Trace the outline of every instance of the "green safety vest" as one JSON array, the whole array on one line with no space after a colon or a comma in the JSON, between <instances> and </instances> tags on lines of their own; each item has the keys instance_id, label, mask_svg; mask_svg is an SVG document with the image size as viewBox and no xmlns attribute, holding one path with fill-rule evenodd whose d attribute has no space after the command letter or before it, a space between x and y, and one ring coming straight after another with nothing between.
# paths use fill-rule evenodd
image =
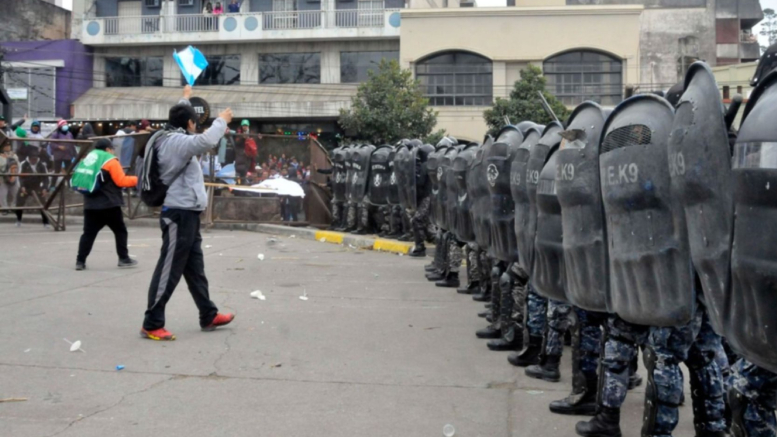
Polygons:
<instances>
[{"instance_id":1,"label":"green safety vest","mask_svg":"<svg viewBox=\"0 0 777 437\"><path fill-rule=\"evenodd\" d=\"M113 155L105 151L95 149L88 154L84 159L79 162L74 171L71 180L71 185L74 190L83 193L93 193L99 188L98 183L101 182L101 171L104 164L112 159L118 159Z\"/></svg>"}]
</instances>

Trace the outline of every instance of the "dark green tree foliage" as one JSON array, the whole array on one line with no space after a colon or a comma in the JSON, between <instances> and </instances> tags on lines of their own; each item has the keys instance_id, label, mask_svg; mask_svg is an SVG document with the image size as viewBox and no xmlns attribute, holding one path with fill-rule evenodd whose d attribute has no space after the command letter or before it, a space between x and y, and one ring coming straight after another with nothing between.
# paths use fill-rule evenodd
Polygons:
<instances>
[{"instance_id":1,"label":"dark green tree foliage","mask_svg":"<svg viewBox=\"0 0 777 437\"><path fill-rule=\"evenodd\" d=\"M369 141L373 144L393 143L404 138L424 138L429 135L436 124L437 113L430 108L428 100L423 95L417 81L413 80L411 71L401 69L397 61L382 59L376 71L368 71L369 77L367 81L359 85L357 94L352 100L350 110L341 109L339 123L353 140Z\"/></svg>"},{"instance_id":2,"label":"dark green tree foliage","mask_svg":"<svg viewBox=\"0 0 777 437\"><path fill-rule=\"evenodd\" d=\"M770 46L777 43L777 14L774 9L767 8L763 10L764 15L764 19L761 23L760 35L766 36L768 42L767 46L761 46L762 53Z\"/></svg>"},{"instance_id":3,"label":"dark green tree foliage","mask_svg":"<svg viewBox=\"0 0 777 437\"><path fill-rule=\"evenodd\" d=\"M528 120L540 124L547 124L553 120L543 108L538 92L540 90L560 121L565 121L569 114L568 109L551 94L545 90L546 80L542 75L541 69L533 65L529 65L520 72L521 79L515 82L514 87L510 94L509 99L497 98L493 106L484 112L484 117L490 132L494 136L505 124L505 115L514 124Z\"/></svg>"}]
</instances>

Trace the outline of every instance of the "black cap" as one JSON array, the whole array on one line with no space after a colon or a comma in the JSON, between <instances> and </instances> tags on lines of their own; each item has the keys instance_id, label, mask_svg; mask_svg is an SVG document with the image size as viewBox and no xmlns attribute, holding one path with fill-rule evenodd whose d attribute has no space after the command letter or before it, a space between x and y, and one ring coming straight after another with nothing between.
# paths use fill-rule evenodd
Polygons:
<instances>
[{"instance_id":1,"label":"black cap","mask_svg":"<svg viewBox=\"0 0 777 437\"><path fill-rule=\"evenodd\" d=\"M29 157L40 157L40 150L37 148L33 147L32 149L31 147L27 153L28 158Z\"/></svg>"},{"instance_id":2,"label":"black cap","mask_svg":"<svg viewBox=\"0 0 777 437\"><path fill-rule=\"evenodd\" d=\"M95 149L104 151L109 148L113 149L113 145L110 140L109 140L105 138L101 138L95 142L94 147Z\"/></svg>"}]
</instances>

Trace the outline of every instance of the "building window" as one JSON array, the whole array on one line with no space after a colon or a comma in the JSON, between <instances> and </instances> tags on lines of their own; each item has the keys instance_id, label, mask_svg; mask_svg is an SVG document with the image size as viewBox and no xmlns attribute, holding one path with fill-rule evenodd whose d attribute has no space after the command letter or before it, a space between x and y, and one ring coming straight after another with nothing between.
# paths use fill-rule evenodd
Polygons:
<instances>
[{"instance_id":1,"label":"building window","mask_svg":"<svg viewBox=\"0 0 777 437\"><path fill-rule=\"evenodd\" d=\"M12 109L14 118L21 118L25 116L32 118L54 118L56 111L55 87L56 75L56 68L19 68L11 66L5 70L5 74L0 77L13 104Z\"/></svg>"},{"instance_id":2,"label":"building window","mask_svg":"<svg viewBox=\"0 0 777 437\"><path fill-rule=\"evenodd\" d=\"M465 52L445 52L416 63L416 76L422 85L422 89L432 105L439 106L486 106L492 104L493 84L492 62L485 57Z\"/></svg>"},{"instance_id":3,"label":"building window","mask_svg":"<svg viewBox=\"0 0 777 437\"><path fill-rule=\"evenodd\" d=\"M195 81L195 85L240 85L240 55L224 55L222 56L205 56L208 62L208 66ZM183 77L180 84L184 85L187 83Z\"/></svg>"},{"instance_id":4,"label":"building window","mask_svg":"<svg viewBox=\"0 0 777 437\"><path fill-rule=\"evenodd\" d=\"M106 84L107 87L129 87L152 86L163 86L163 66L164 62L162 57L134 58L123 57L125 58L105 58Z\"/></svg>"},{"instance_id":5,"label":"building window","mask_svg":"<svg viewBox=\"0 0 777 437\"><path fill-rule=\"evenodd\" d=\"M377 69L382 59L393 60L399 60L398 51L376 51L372 52L340 52L340 79L341 83L354 83L367 81L368 76L368 71Z\"/></svg>"},{"instance_id":6,"label":"building window","mask_svg":"<svg viewBox=\"0 0 777 437\"><path fill-rule=\"evenodd\" d=\"M320 59L320 53L271 53L259 55L259 83L264 84L291 83L320 83L321 70Z\"/></svg>"},{"instance_id":7,"label":"building window","mask_svg":"<svg viewBox=\"0 0 777 437\"><path fill-rule=\"evenodd\" d=\"M622 100L623 87L622 78L622 61L599 52L587 51L575 51L565 53L548 59L543 63L544 74L547 79L547 90L560 99L562 103L568 106L575 106L587 100L591 100L606 106L615 106Z\"/></svg>"}]
</instances>

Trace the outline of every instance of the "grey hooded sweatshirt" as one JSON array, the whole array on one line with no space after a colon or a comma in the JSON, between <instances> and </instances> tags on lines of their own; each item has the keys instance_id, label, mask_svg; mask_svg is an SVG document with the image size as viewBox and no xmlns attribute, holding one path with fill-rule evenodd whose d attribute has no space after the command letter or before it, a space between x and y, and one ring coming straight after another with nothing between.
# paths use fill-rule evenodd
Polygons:
<instances>
[{"instance_id":1,"label":"grey hooded sweatshirt","mask_svg":"<svg viewBox=\"0 0 777 437\"><path fill-rule=\"evenodd\" d=\"M203 133L194 135L186 133L182 130L175 131L156 140L153 146L156 150L160 167L160 176L163 182L169 186L164 203L165 208L199 211L204 211L208 205L207 194L205 189L203 173L196 156L204 153L216 146L225 133L227 125L225 120L217 117L209 129ZM170 182L184 166L187 166L181 175L170 186ZM188 100L182 99L179 104L190 104Z\"/></svg>"}]
</instances>

